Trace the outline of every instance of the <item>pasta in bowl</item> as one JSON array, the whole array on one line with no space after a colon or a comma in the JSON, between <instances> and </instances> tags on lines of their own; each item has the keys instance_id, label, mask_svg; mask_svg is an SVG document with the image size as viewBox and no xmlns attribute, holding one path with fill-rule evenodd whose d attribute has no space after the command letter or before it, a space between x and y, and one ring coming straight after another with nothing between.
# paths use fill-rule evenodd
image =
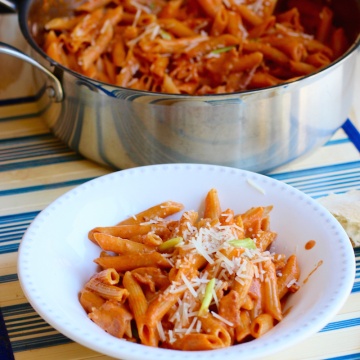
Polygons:
<instances>
[{"instance_id":1,"label":"pasta in bowl","mask_svg":"<svg viewBox=\"0 0 360 360\"><path fill-rule=\"evenodd\" d=\"M345 232L327 211L306 195L279 181L257 174L237 169L207 165L191 165L179 164L142 167L114 173L88 182L62 196L42 212L29 227L21 244L19 258L19 278L25 294L36 311L57 330L81 344L104 354L121 359L157 359L161 357L179 359L205 359L211 354L213 359L229 358L266 359L267 355L283 350L318 331L329 322L345 301L352 287L354 275L354 254ZM264 304L261 318L242 333L240 325L235 332L235 323L244 325L254 306L256 281L263 285L262 300L271 294L277 298L275 308ZM204 240L206 232L225 231L233 220L237 225L232 225L231 235L217 237L218 241L213 240L211 249L197 238L185 233L191 230L193 235L199 230ZM210 350L199 341L202 329L217 327L216 336L205 336L214 347ZM219 213L224 215L217 221L205 221L195 222L195 212L208 219ZM290 293L284 306L277 293L280 288ZM184 264L185 253L193 253L198 262ZM159 204L155 219L147 211L155 204ZM148 341L145 346L137 340L136 332ZM156 317L160 307L164 314L161 324ZM186 327L179 326L184 315L188 316ZM119 314L124 326L112 322ZM114 336L114 329L121 333L125 341ZM236 280L232 282L231 266L239 266L232 270ZM139 235L139 219L144 227ZM181 216L175 216L179 208L183 211ZM236 291L247 286L249 291ZM57 274L55 283L51 273ZM118 224L123 218L128 223ZM182 203L168 201L174 198ZM131 254L136 245L137 254ZM155 247L157 251L145 252ZM239 341L232 338L235 333Z\"/></svg>"}]
</instances>

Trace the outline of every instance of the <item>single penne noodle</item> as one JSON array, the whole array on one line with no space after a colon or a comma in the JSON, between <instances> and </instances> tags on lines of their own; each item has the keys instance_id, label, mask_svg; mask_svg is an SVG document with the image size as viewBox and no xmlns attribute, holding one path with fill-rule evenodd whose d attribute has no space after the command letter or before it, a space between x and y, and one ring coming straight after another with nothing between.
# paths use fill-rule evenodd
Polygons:
<instances>
[{"instance_id":1,"label":"single penne noodle","mask_svg":"<svg viewBox=\"0 0 360 360\"><path fill-rule=\"evenodd\" d=\"M111 268L107 269L106 269L99 272L92 277L94 279L96 279L106 284L111 285L115 285L119 283L120 277L118 273L115 269Z\"/></svg>"},{"instance_id":2,"label":"single penne noodle","mask_svg":"<svg viewBox=\"0 0 360 360\"><path fill-rule=\"evenodd\" d=\"M205 12L208 15L212 18L215 18L217 13L218 13L223 5L221 0L196 0Z\"/></svg>"},{"instance_id":3,"label":"single penne noodle","mask_svg":"<svg viewBox=\"0 0 360 360\"><path fill-rule=\"evenodd\" d=\"M210 35L213 36L218 36L222 34L225 30L228 24L229 19L228 12L228 11L223 5L220 10L216 14L214 18L214 21L211 28Z\"/></svg>"},{"instance_id":4,"label":"single penne noodle","mask_svg":"<svg viewBox=\"0 0 360 360\"><path fill-rule=\"evenodd\" d=\"M269 248L269 247L277 237L277 233L269 231L267 231L259 230L255 235L256 246L262 251L264 251Z\"/></svg>"},{"instance_id":5,"label":"single penne noodle","mask_svg":"<svg viewBox=\"0 0 360 360\"><path fill-rule=\"evenodd\" d=\"M221 214L220 199L219 201L218 193L216 189L211 189L207 194L205 200L204 218L215 219L219 219L219 218Z\"/></svg>"},{"instance_id":6,"label":"single penne noodle","mask_svg":"<svg viewBox=\"0 0 360 360\"><path fill-rule=\"evenodd\" d=\"M240 13L241 17L253 26L259 26L263 21L263 19L255 13L255 12L245 5L241 4L240 4L236 6L236 10Z\"/></svg>"},{"instance_id":7,"label":"single penne noodle","mask_svg":"<svg viewBox=\"0 0 360 360\"><path fill-rule=\"evenodd\" d=\"M234 35L228 34L223 34L216 37L211 37L207 39L204 37L200 43L186 52L186 56L189 58L201 57L202 56L209 53L214 50L230 46L234 46L240 44L240 39Z\"/></svg>"},{"instance_id":8,"label":"single penne noodle","mask_svg":"<svg viewBox=\"0 0 360 360\"><path fill-rule=\"evenodd\" d=\"M80 292L80 295L79 300L82 306L86 311L88 313L92 312L94 308L98 308L105 303L106 300L99 295L85 288Z\"/></svg>"},{"instance_id":9,"label":"single penne noodle","mask_svg":"<svg viewBox=\"0 0 360 360\"><path fill-rule=\"evenodd\" d=\"M140 285L137 282L129 271L125 273L123 280L123 285L127 290L129 294L128 298L130 307L137 324L139 324L142 317L145 314L148 307L148 304L142 289Z\"/></svg>"},{"instance_id":10,"label":"single penne noodle","mask_svg":"<svg viewBox=\"0 0 360 360\"><path fill-rule=\"evenodd\" d=\"M248 33L248 38L259 38L270 29L272 29L274 26L276 22L276 17L274 16L269 16L269 17L262 22L262 23L257 26L253 27Z\"/></svg>"},{"instance_id":11,"label":"single penne noodle","mask_svg":"<svg viewBox=\"0 0 360 360\"><path fill-rule=\"evenodd\" d=\"M273 328L274 324L274 320L272 316L270 314L264 313L256 317L251 323L250 327L250 331L251 335L255 338L259 338L260 337Z\"/></svg>"},{"instance_id":12,"label":"single penne noodle","mask_svg":"<svg viewBox=\"0 0 360 360\"><path fill-rule=\"evenodd\" d=\"M245 237L252 237L253 235L258 233L258 232L261 228L261 223L263 216L264 212L264 208L262 207L253 207L247 211L243 214L241 214L242 221L245 232Z\"/></svg>"},{"instance_id":13,"label":"single penne noodle","mask_svg":"<svg viewBox=\"0 0 360 360\"><path fill-rule=\"evenodd\" d=\"M228 11L228 16L227 31L228 33L237 37L242 40L244 34L242 29L244 28L242 23L241 16L236 12L232 11Z\"/></svg>"},{"instance_id":14,"label":"single penne noodle","mask_svg":"<svg viewBox=\"0 0 360 360\"><path fill-rule=\"evenodd\" d=\"M293 75L307 75L316 71L318 69L315 66L307 63L298 61L294 61L290 60L289 63L290 70L295 74Z\"/></svg>"},{"instance_id":15,"label":"single penne noodle","mask_svg":"<svg viewBox=\"0 0 360 360\"><path fill-rule=\"evenodd\" d=\"M129 218L118 223L118 225L136 225L147 222L157 217L161 218L165 218L178 212L182 210L184 206L179 203L171 201L167 201L159 204L146 210L139 213Z\"/></svg>"},{"instance_id":16,"label":"single penne noodle","mask_svg":"<svg viewBox=\"0 0 360 360\"><path fill-rule=\"evenodd\" d=\"M222 345L222 347L226 347L230 346L231 342L231 338L230 334L226 328L226 326L219 320L215 318L212 314L208 314L206 317L202 317L201 319L202 327L205 333L210 334L215 336L221 341Z\"/></svg>"},{"instance_id":17,"label":"single penne noodle","mask_svg":"<svg viewBox=\"0 0 360 360\"><path fill-rule=\"evenodd\" d=\"M291 255L288 259L285 265L281 270L281 276L277 277L278 295L280 299L289 291L289 289L288 285L295 281L298 281L300 276L300 271L296 256L295 255Z\"/></svg>"},{"instance_id":18,"label":"single penne noodle","mask_svg":"<svg viewBox=\"0 0 360 360\"><path fill-rule=\"evenodd\" d=\"M244 310L240 310L240 323L235 328L235 332L234 336L237 342L241 342L242 341L251 334L251 327L250 329L251 322L251 318L248 311Z\"/></svg>"},{"instance_id":19,"label":"single penne noodle","mask_svg":"<svg viewBox=\"0 0 360 360\"><path fill-rule=\"evenodd\" d=\"M337 58L343 54L349 46L348 40L345 34L345 32L343 28L338 28L333 31L331 38L331 50L332 48L334 58Z\"/></svg>"},{"instance_id":20,"label":"single penne noodle","mask_svg":"<svg viewBox=\"0 0 360 360\"><path fill-rule=\"evenodd\" d=\"M90 12L98 8L103 7L112 1L113 0L88 0L83 3L75 8L76 11L85 11Z\"/></svg>"},{"instance_id":21,"label":"single penne noodle","mask_svg":"<svg viewBox=\"0 0 360 360\"><path fill-rule=\"evenodd\" d=\"M97 294L106 299L120 301L118 302L123 302L127 299L128 295L128 291L126 289L118 287L119 286L110 285L106 284L95 278L91 278L85 285L85 288L95 292Z\"/></svg>"},{"instance_id":22,"label":"single penne noodle","mask_svg":"<svg viewBox=\"0 0 360 360\"><path fill-rule=\"evenodd\" d=\"M326 55L320 52L319 52L308 55L307 58L306 56L305 62L314 66L317 68L323 67L328 65L331 61Z\"/></svg>"},{"instance_id":23,"label":"single penne noodle","mask_svg":"<svg viewBox=\"0 0 360 360\"><path fill-rule=\"evenodd\" d=\"M167 291L157 296L149 305L146 312L142 318L139 322L138 326L138 330L140 338L143 344L151 346L158 346L159 337L157 329L157 323L160 322L165 315L170 309L173 305L177 303L180 298L185 291L185 288L183 291L174 293Z\"/></svg>"},{"instance_id":24,"label":"single penne noodle","mask_svg":"<svg viewBox=\"0 0 360 360\"><path fill-rule=\"evenodd\" d=\"M265 271L263 284L264 304L263 302L264 311L270 315L278 321L281 321L283 317L281 307L277 283L277 279L275 267L271 260L268 260L264 262L263 268Z\"/></svg>"},{"instance_id":25,"label":"single penne noodle","mask_svg":"<svg viewBox=\"0 0 360 360\"><path fill-rule=\"evenodd\" d=\"M125 239L131 239L138 235L146 235L150 233L153 233L158 235L167 237L169 234L169 230L166 223L157 223L153 224L148 224L123 225L107 227L97 227L91 230L88 235L89 239L93 241L95 240L94 233L103 233L118 237Z\"/></svg>"},{"instance_id":26,"label":"single penne noodle","mask_svg":"<svg viewBox=\"0 0 360 360\"><path fill-rule=\"evenodd\" d=\"M171 33L178 37L188 37L195 36L198 34L197 33L185 24L176 19L171 18L173 19L166 18L168 19L159 19L158 22L161 27Z\"/></svg>"},{"instance_id":27,"label":"single penne noodle","mask_svg":"<svg viewBox=\"0 0 360 360\"><path fill-rule=\"evenodd\" d=\"M252 283L254 274L254 269L253 265L250 261L246 261L245 263L245 267L242 273L241 272L241 277L239 280L235 280L232 285L232 289L236 292L237 292L239 297L239 301L238 305L240 311L240 307L242 307L245 302L247 298L248 293Z\"/></svg>"},{"instance_id":28,"label":"single penne noodle","mask_svg":"<svg viewBox=\"0 0 360 360\"><path fill-rule=\"evenodd\" d=\"M115 256L103 257L98 258L93 261L103 268L103 269L112 268L119 272L131 271L139 267L156 266L163 268L170 268L171 264L160 253L157 252L138 254L131 254Z\"/></svg>"},{"instance_id":29,"label":"single penne noodle","mask_svg":"<svg viewBox=\"0 0 360 360\"><path fill-rule=\"evenodd\" d=\"M186 237L187 236L185 235L189 233L189 228L194 227L198 218L198 212L194 211L187 211L182 214L182 215L179 222L178 235L178 236L182 237Z\"/></svg>"},{"instance_id":30,"label":"single penne noodle","mask_svg":"<svg viewBox=\"0 0 360 360\"><path fill-rule=\"evenodd\" d=\"M75 25L76 25L83 19L85 15L81 15L77 16L65 17L54 18L49 21L45 24L45 29L49 31L50 30L69 30L73 29Z\"/></svg>"},{"instance_id":31,"label":"single penne noodle","mask_svg":"<svg viewBox=\"0 0 360 360\"><path fill-rule=\"evenodd\" d=\"M258 42L250 41L243 43L243 50L246 52L253 52L258 51L263 53L264 57L281 65L285 65L288 64L289 60L288 56L283 52L270 45Z\"/></svg>"},{"instance_id":32,"label":"single penne noodle","mask_svg":"<svg viewBox=\"0 0 360 360\"><path fill-rule=\"evenodd\" d=\"M122 255L126 254L130 254L149 253L154 251L154 247L146 245L130 240L102 233L94 233L94 238L96 242L100 247L102 249L106 251L111 251L118 254Z\"/></svg>"},{"instance_id":33,"label":"single penne noodle","mask_svg":"<svg viewBox=\"0 0 360 360\"><path fill-rule=\"evenodd\" d=\"M215 349L224 348L223 343L220 338L212 334L202 334L204 333L198 334L187 334L182 338L176 341L172 344L172 348L175 349L188 351L211 350Z\"/></svg>"},{"instance_id":34,"label":"single penne noodle","mask_svg":"<svg viewBox=\"0 0 360 360\"><path fill-rule=\"evenodd\" d=\"M318 24L316 35L316 39L322 42L322 43L326 43L327 41L330 37L333 18L333 12L329 7L325 6L324 6L321 11L319 15L320 21Z\"/></svg>"}]
</instances>

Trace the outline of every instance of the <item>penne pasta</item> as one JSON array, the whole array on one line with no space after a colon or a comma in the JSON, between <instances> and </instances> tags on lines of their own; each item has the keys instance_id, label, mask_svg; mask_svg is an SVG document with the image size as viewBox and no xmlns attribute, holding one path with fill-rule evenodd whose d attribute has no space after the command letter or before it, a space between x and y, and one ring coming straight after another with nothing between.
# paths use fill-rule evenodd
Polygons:
<instances>
[{"instance_id":1,"label":"penne pasta","mask_svg":"<svg viewBox=\"0 0 360 360\"><path fill-rule=\"evenodd\" d=\"M183 204L170 201L148 208L114 226L106 227L94 227L89 233L89 240L98 246L100 255L93 261L101 267L83 286L79 295L79 302L92 321L113 336L149 346L191 351L219 349L261 337L286 316L282 308L288 296L299 289L298 281L300 272L295 254L288 257L268 251L277 235L271 231L270 220L271 206L257 206L237 215L231 207L223 210L217 190L213 188L206 193L201 211L187 210L178 215L178 219L168 220L168 216L178 213L184 208Z\"/></svg>"},{"instance_id":2,"label":"penne pasta","mask_svg":"<svg viewBox=\"0 0 360 360\"><path fill-rule=\"evenodd\" d=\"M196 95L229 93L273 86L298 79L322 68L346 52L349 43L343 28L339 27L327 1L289 0L285 6L277 6L277 0L240 1L234 0L196 0L192 1L176 0L163 1L155 0L151 3L128 0L89 0L75 6L66 17L51 18L45 25L45 32L42 47L49 56L60 64L92 79L122 87L153 92ZM137 223L126 219L132 224Z\"/></svg>"}]
</instances>

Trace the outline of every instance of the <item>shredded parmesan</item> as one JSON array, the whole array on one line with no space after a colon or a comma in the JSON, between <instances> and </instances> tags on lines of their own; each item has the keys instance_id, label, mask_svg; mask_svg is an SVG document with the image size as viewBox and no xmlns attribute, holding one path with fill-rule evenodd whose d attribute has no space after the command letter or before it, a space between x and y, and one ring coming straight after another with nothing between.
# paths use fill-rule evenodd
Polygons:
<instances>
[{"instance_id":1,"label":"shredded parmesan","mask_svg":"<svg viewBox=\"0 0 360 360\"><path fill-rule=\"evenodd\" d=\"M234 326L234 324L218 314L216 312L212 311L211 310L211 314L216 318L220 320L229 326L232 326L230 327Z\"/></svg>"},{"instance_id":2,"label":"shredded parmesan","mask_svg":"<svg viewBox=\"0 0 360 360\"><path fill-rule=\"evenodd\" d=\"M255 189L261 193L265 195L266 193L264 189L260 187L260 186L250 179L247 179L248 184L252 186Z\"/></svg>"}]
</instances>

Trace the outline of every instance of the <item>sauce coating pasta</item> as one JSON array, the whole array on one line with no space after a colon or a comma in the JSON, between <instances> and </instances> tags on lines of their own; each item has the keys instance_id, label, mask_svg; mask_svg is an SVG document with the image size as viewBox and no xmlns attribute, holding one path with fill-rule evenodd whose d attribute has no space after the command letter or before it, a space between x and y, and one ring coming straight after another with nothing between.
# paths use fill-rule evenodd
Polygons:
<instances>
[{"instance_id":1,"label":"sauce coating pasta","mask_svg":"<svg viewBox=\"0 0 360 360\"><path fill-rule=\"evenodd\" d=\"M310 74L327 65L346 51L348 44L343 28L333 26L333 11L320 1L300 0L290 0L287 8L275 13L277 0L88 0L73 10L72 16L52 19L45 26L45 39L42 47L49 56L59 63L77 72L97 80L123 87L154 92L197 95L227 93L272 86Z\"/></svg>"},{"instance_id":2,"label":"sauce coating pasta","mask_svg":"<svg viewBox=\"0 0 360 360\"><path fill-rule=\"evenodd\" d=\"M80 302L91 320L113 336L150 346L182 350L208 350L226 347L261 337L285 317L283 310L287 296L299 289L298 281L300 272L296 256L292 254L288 259L284 255L270 252L269 248L277 236L270 229L270 214L272 206L252 208L241 214L235 214L232 209L222 210L216 189L211 189L206 196L202 216L196 211L183 211L177 221L168 217L183 210L182 204L171 202L161 203L111 227L96 227L89 232L89 239L101 248L101 253L95 261L100 268L83 287L80 296Z\"/></svg>"}]
</instances>

